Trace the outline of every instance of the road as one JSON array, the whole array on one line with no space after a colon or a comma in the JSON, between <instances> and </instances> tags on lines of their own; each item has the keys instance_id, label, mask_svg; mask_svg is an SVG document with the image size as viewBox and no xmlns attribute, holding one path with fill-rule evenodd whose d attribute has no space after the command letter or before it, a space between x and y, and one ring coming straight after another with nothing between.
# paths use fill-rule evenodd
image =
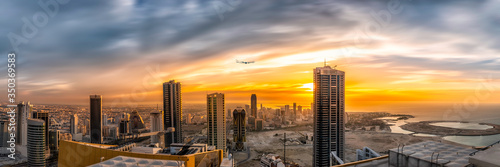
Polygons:
<instances>
[{"instance_id":1,"label":"road","mask_svg":"<svg viewBox=\"0 0 500 167\"><path fill-rule=\"evenodd\" d=\"M237 163L236 165L240 165L244 163L249 160L250 160L251 156L250 147L247 147L246 154L247 154L247 158Z\"/></svg>"}]
</instances>

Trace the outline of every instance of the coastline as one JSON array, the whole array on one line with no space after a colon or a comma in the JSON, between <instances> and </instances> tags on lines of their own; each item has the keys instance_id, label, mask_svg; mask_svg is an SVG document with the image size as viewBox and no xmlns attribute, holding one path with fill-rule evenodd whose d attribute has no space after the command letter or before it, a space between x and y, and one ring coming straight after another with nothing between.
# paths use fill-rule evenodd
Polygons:
<instances>
[{"instance_id":1,"label":"coastline","mask_svg":"<svg viewBox=\"0 0 500 167\"><path fill-rule=\"evenodd\" d=\"M443 136L482 136L495 135L500 134L500 125L493 124L489 123L479 123L477 124L492 126L492 128L487 129L483 130L479 129L462 129L431 125L429 124L436 123L448 122L465 123L470 123L472 122L460 121L422 121L418 122L411 122L407 123L404 125L400 126L402 129L416 133L430 134L434 135Z\"/></svg>"}]
</instances>

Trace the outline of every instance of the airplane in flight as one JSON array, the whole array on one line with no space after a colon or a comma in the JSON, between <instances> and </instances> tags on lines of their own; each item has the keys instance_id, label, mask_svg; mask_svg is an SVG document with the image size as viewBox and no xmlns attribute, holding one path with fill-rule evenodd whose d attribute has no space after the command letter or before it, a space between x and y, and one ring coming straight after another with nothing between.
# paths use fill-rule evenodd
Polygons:
<instances>
[{"instance_id":1,"label":"airplane in flight","mask_svg":"<svg viewBox=\"0 0 500 167\"><path fill-rule=\"evenodd\" d=\"M247 64L255 63L255 61L242 61L236 60L236 63Z\"/></svg>"}]
</instances>

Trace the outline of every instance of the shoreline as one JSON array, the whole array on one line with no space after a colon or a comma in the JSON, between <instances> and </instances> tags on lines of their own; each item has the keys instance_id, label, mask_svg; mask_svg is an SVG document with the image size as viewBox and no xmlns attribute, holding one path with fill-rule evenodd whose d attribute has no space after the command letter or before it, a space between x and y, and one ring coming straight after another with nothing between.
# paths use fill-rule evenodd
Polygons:
<instances>
[{"instance_id":1,"label":"shoreline","mask_svg":"<svg viewBox=\"0 0 500 167\"><path fill-rule=\"evenodd\" d=\"M487 125L493 127L488 129L483 130L477 129L462 129L454 128L439 126L429 125L432 123L453 122L454 123L471 123L473 122L461 121L421 121L419 122L409 122L404 125L400 126L401 129L409 131L416 133L428 134L442 136L484 136L495 135L500 134L500 125L488 123L477 123L480 125Z\"/></svg>"}]
</instances>

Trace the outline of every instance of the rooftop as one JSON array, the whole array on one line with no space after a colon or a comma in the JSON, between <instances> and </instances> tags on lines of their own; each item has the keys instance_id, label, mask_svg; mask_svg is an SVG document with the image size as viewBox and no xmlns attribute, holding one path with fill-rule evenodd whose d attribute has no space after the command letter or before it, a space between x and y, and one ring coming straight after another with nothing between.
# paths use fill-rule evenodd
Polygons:
<instances>
[{"instance_id":1,"label":"rooftop","mask_svg":"<svg viewBox=\"0 0 500 167\"><path fill-rule=\"evenodd\" d=\"M500 146L498 145L496 145L486 150L478 152L473 156L469 159L469 163L473 164L479 167L485 166L492 167L500 167Z\"/></svg>"},{"instance_id":2,"label":"rooftop","mask_svg":"<svg viewBox=\"0 0 500 167\"><path fill-rule=\"evenodd\" d=\"M116 166L127 167L148 166L157 166L176 167L184 167L184 161L167 160L155 159L151 159L132 157L122 156L118 156L113 158L90 166L88 167L111 167Z\"/></svg>"},{"instance_id":3,"label":"rooftop","mask_svg":"<svg viewBox=\"0 0 500 167\"><path fill-rule=\"evenodd\" d=\"M405 155L416 161L421 162L425 162L437 164L442 164L446 166L466 166L468 163L469 154L475 151L474 149L457 146L442 143L431 141L427 141L425 142L417 143L399 148L395 148L390 150L390 158L393 157L393 153ZM393 164L397 158L393 158L390 163Z\"/></svg>"}]
</instances>

